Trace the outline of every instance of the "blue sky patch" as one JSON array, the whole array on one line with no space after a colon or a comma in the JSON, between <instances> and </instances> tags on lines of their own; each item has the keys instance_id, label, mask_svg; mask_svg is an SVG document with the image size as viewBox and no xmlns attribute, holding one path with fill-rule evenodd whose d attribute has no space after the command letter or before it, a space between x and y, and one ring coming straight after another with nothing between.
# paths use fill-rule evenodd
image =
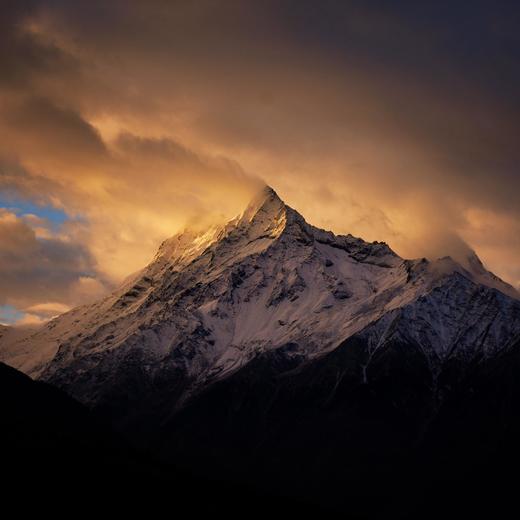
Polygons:
<instances>
[{"instance_id":1,"label":"blue sky patch","mask_svg":"<svg viewBox=\"0 0 520 520\"><path fill-rule=\"evenodd\" d=\"M19 216L27 214L32 214L48 220L54 227L58 227L69 219L68 215L62 210L53 207L49 205L43 205L35 203L29 200L18 198L5 193L0 192L0 207L7 209Z\"/></svg>"},{"instance_id":2,"label":"blue sky patch","mask_svg":"<svg viewBox=\"0 0 520 520\"><path fill-rule=\"evenodd\" d=\"M24 316L24 313L19 311L11 305L0 305L0 323L6 324L8 325L12 324L20 319Z\"/></svg>"}]
</instances>

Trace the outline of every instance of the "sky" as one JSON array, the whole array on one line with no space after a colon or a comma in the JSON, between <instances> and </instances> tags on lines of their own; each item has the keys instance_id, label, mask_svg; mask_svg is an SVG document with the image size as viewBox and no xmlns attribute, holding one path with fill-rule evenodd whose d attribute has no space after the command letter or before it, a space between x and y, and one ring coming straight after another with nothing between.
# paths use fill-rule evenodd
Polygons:
<instances>
[{"instance_id":1,"label":"sky","mask_svg":"<svg viewBox=\"0 0 520 520\"><path fill-rule=\"evenodd\" d=\"M1 0L0 42L0 323L37 323L74 306L101 297L152 258L161 241L188 226L202 227L237 215L261 183L270 184L286 202L317 226L374 240L384 240L403 257L438 257L474 249L488 268L516 287L520 287L520 32L520 8L517 2L487 1L258 1L241 0L147 1Z\"/></svg>"}]
</instances>

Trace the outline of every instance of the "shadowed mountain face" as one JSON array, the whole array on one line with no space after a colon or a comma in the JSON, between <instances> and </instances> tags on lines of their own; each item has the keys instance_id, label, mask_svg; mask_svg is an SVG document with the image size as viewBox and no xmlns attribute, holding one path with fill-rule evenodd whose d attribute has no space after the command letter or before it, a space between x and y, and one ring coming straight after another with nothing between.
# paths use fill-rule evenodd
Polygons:
<instances>
[{"instance_id":1,"label":"shadowed mountain face","mask_svg":"<svg viewBox=\"0 0 520 520\"><path fill-rule=\"evenodd\" d=\"M434 262L401 259L385 243L369 243L351 236L337 236L309 225L299 214L287 206L267 187L234 221L199 235L186 232L164 242L153 262L106 299L60 316L27 338L0 344L2 358L72 395L156 459L211 478L245 483L269 493L281 493L359 516L426 515L449 505L464 512L498 508L494 500L511 485L510 473L517 458L516 436L519 431L520 305L515 290L485 270L475 254L462 265L447 257ZM466 505L463 493L480 493L487 500ZM502 477L490 480L490 472Z\"/></svg>"},{"instance_id":2,"label":"shadowed mountain face","mask_svg":"<svg viewBox=\"0 0 520 520\"><path fill-rule=\"evenodd\" d=\"M210 475L224 475L268 489L282 490L295 496L304 496L334 509L371 518L408 516L426 518L479 517L486 514L505 514L515 503L519 462L520 406L520 341L509 350L484 363L472 362L470 366L448 364L433 382L427 359L418 345L391 338L371 361L366 375L362 369L367 360L367 343L361 338L352 338L323 358L292 372L281 352L265 354L228 379L218 383L177 414L151 429L151 443L162 458Z\"/></svg>"},{"instance_id":3,"label":"shadowed mountain face","mask_svg":"<svg viewBox=\"0 0 520 520\"><path fill-rule=\"evenodd\" d=\"M114 510L117 514L142 512L148 515L164 513L165 508L173 508L177 516L213 514L217 511L229 518L243 518L244 510L251 509L247 516L254 518L263 518L275 511L284 515L308 512L323 514L323 509L280 496L257 493L243 484L224 480L212 481L195 477L174 465L161 463L143 451L134 448L97 415L59 390L44 383L34 381L12 368L0 363L0 431L2 476L2 504L5 509L12 507L41 514L45 512L52 513L53 517L70 516L72 510L80 508L82 513ZM238 493L231 504L224 499L231 493Z\"/></svg>"},{"instance_id":4,"label":"shadowed mountain face","mask_svg":"<svg viewBox=\"0 0 520 520\"><path fill-rule=\"evenodd\" d=\"M26 508L37 504L44 509L49 498L61 494L71 499L77 499L95 483L98 499L105 494L106 487L112 487L115 501L124 483L131 483L138 475L159 481L160 469L129 447L126 441L88 409L59 390L42 382L36 382L12 368L0 363L0 436L2 449L1 456L3 479L2 489L4 508L10 504ZM54 513L60 512L60 504L54 503Z\"/></svg>"}]
</instances>

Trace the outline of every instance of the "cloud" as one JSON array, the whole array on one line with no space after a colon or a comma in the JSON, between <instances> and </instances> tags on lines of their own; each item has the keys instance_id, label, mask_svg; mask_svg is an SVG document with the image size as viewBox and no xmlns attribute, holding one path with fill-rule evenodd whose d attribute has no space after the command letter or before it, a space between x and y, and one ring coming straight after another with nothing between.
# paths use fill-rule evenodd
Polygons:
<instances>
[{"instance_id":1,"label":"cloud","mask_svg":"<svg viewBox=\"0 0 520 520\"><path fill-rule=\"evenodd\" d=\"M59 302L46 302L30 306L24 309L24 314L22 318L16 322L16 325L41 324L58 315L66 312L72 308L70 306Z\"/></svg>"},{"instance_id":2,"label":"cloud","mask_svg":"<svg viewBox=\"0 0 520 520\"><path fill-rule=\"evenodd\" d=\"M71 288L89 273L95 274L96 270L94 260L84 245L57 237L37 237L36 233L25 220L6 210L0 210L0 305L11 305L21 310L33 309L39 302L54 301L64 306L66 302L77 303L76 295L71 293Z\"/></svg>"},{"instance_id":3,"label":"cloud","mask_svg":"<svg viewBox=\"0 0 520 520\"><path fill-rule=\"evenodd\" d=\"M15 326L38 326L44 324L47 320L46 318L36 314L29 313L25 313L22 318L21 318L14 323Z\"/></svg>"},{"instance_id":4,"label":"cloud","mask_svg":"<svg viewBox=\"0 0 520 520\"><path fill-rule=\"evenodd\" d=\"M20 155L42 157L57 163L81 160L90 164L95 160L101 160L106 153L104 144L94 127L85 121L78 113L71 109L61 107L49 99L34 97L28 97L18 102L14 101L2 110L1 114L4 128L11 130L7 135L7 144L17 150Z\"/></svg>"},{"instance_id":5,"label":"cloud","mask_svg":"<svg viewBox=\"0 0 520 520\"><path fill-rule=\"evenodd\" d=\"M158 243L187 224L200 226L238 214L261 178L276 188L282 197L315 224L372 240L385 240L404 256L443 256L459 237L479 252L488 266L513 283L520 283L518 229L520 219L519 150L516 142L520 129L517 10L507 5L491 9L485 2L475 2L470 11L459 6L442 7L437 3L376 3L376 8L358 2L211 2L108 2L68 3L43 0L5 7L0 30L0 189L65 212L69 219L56 231L30 215L4 215L0 273L9 300L26 307L53 302L72 305L98 295L152 258ZM41 260L35 265L25 258L32 256Z\"/></svg>"},{"instance_id":6,"label":"cloud","mask_svg":"<svg viewBox=\"0 0 520 520\"><path fill-rule=\"evenodd\" d=\"M43 314L47 315L52 316L66 312L71 308L63 303L55 302L45 302L47 303L42 303L31 306L26 309L27 312L32 313Z\"/></svg>"}]
</instances>

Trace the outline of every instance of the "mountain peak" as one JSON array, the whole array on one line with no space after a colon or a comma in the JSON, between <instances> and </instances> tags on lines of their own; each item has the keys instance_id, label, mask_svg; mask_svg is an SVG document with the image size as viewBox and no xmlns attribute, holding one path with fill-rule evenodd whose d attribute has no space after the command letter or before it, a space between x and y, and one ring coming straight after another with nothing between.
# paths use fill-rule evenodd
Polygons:
<instances>
[{"instance_id":1,"label":"mountain peak","mask_svg":"<svg viewBox=\"0 0 520 520\"><path fill-rule=\"evenodd\" d=\"M273 188L267 185L265 185L251 200L239 219L240 222L251 222L257 214L261 213L267 216L276 217L286 207L284 202L280 198Z\"/></svg>"},{"instance_id":2,"label":"mountain peak","mask_svg":"<svg viewBox=\"0 0 520 520\"><path fill-rule=\"evenodd\" d=\"M287 207L272 188L266 185L253 197L243 212L225 224L216 224L204 230L196 230L188 228L164 241L160 246L154 261L162 264L175 262L179 264L187 264L199 255L210 246L220 241L231 239L232 244L237 248L237 238L241 236L248 242L266 236L273 238L283 232L287 221L286 214Z\"/></svg>"},{"instance_id":3,"label":"mountain peak","mask_svg":"<svg viewBox=\"0 0 520 520\"><path fill-rule=\"evenodd\" d=\"M449 256L445 256L437 259L429 263L429 270L435 278L453 274L457 272L478 285L486 286L497 290L514 299L520 299L520 293L512 286L504 281L486 268L476 253L472 250L468 248L468 252L463 255Z\"/></svg>"}]
</instances>

